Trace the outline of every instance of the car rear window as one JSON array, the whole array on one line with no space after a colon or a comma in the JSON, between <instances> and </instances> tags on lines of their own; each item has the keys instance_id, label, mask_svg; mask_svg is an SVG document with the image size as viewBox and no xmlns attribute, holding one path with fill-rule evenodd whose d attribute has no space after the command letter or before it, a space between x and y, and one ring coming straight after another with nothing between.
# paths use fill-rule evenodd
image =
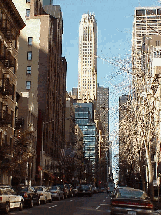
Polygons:
<instances>
[{"instance_id":1,"label":"car rear window","mask_svg":"<svg viewBox=\"0 0 162 216\"><path fill-rule=\"evenodd\" d=\"M57 190L57 186L52 186L50 190Z\"/></svg>"},{"instance_id":2,"label":"car rear window","mask_svg":"<svg viewBox=\"0 0 162 216\"><path fill-rule=\"evenodd\" d=\"M85 185L81 185L81 188L84 189L89 189L89 186Z\"/></svg>"},{"instance_id":3,"label":"car rear window","mask_svg":"<svg viewBox=\"0 0 162 216\"><path fill-rule=\"evenodd\" d=\"M121 197L126 198L139 198L144 199L146 197L144 192L143 191L133 190L120 189L117 193L117 197L120 198L120 197L123 198Z\"/></svg>"},{"instance_id":4,"label":"car rear window","mask_svg":"<svg viewBox=\"0 0 162 216\"><path fill-rule=\"evenodd\" d=\"M28 191L28 188L26 187L24 187L19 190L21 191Z\"/></svg>"},{"instance_id":5,"label":"car rear window","mask_svg":"<svg viewBox=\"0 0 162 216\"><path fill-rule=\"evenodd\" d=\"M4 189L0 189L0 195L7 195L7 191Z\"/></svg>"},{"instance_id":6,"label":"car rear window","mask_svg":"<svg viewBox=\"0 0 162 216\"><path fill-rule=\"evenodd\" d=\"M34 188L38 191L43 191L43 188L41 187L36 187Z\"/></svg>"}]
</instances>

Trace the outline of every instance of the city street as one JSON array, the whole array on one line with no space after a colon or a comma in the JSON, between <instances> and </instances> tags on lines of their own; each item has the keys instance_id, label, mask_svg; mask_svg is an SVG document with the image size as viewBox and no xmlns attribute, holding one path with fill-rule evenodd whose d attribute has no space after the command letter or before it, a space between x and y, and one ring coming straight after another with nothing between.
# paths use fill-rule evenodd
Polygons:
<instances>
[{"instance_id":1,"label":"city street","mask_svg":"<svg viewBox=\"0 0 162 216\"><path fill-rule=\"evenodd\" d=\"M98 194L93 194L92 198L87 196L81 197L74 197L59 201L54 201L51 203L43 204L39 206L35 206L32 208L26 208L25 207L23 211L11 211L9 214L29 215L27 214L35 215L108 215L110 214L109 207L110 197L106 194L108 193L96 193Z\"/></svg>"}]
</instances>

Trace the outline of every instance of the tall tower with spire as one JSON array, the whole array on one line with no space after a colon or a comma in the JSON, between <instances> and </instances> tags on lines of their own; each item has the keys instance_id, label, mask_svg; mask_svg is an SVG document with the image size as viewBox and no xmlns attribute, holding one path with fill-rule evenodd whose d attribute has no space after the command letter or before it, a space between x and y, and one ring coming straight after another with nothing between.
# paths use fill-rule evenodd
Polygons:
<instances>
[{"instance_id":1,"label":"tall tower with spire","mask_svg":"<svg viewBox=\"0 0 162 216\"><path fill-rule=\"evenodd\" d=\"M78 98L83 100L85 99L89 100L90 99L94 100L96 99L97 91L97 23L95 17L95 15L88 12L87 14L83 14L80 22L79 31L79 49L78 70L78 76L79 81L78 82L79 86L78 87Z\"/></svg>"}]
</instances>

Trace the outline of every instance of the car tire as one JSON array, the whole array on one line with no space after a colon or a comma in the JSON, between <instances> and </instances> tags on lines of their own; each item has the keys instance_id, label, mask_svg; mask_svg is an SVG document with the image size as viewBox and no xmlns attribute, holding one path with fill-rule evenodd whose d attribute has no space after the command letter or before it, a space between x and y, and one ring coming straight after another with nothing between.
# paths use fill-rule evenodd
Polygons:
<instances>
[{"instance_id":1,"label":"car tire","mask_svg":"<svg viewBox=\"0 0 162 216\"><path fill-rule=\"evenodd\" d=\"M62 200L64 200L64 195L63 193Z\"/></svg>"},{"instance_id":2,"label":"car tire","mask_svg":"<svg viewBox=\"0 0 162 216\"><path fill-rule=\"evenodd\" d=\"M8 201L5 206L5 213L7 213L8 214L10 210L10 203Z\"/></svg>"},{"instance_id":3,"label":"car tire","mask_svg":"<svg viewBox=\"0 0 162 216\"><path fill-rule=\"evenodd\" d=\"M53 198L49 199L49 202L52 203L52 199Z\"/></svg>"},{"instance_id":4,"label":"car tire","mask_svg":"<svg viewBox=\"0 0 162 216\"><path fill-rule=\"evenodd\" d=\"M33 199L31 199L30 203L30 207L33 208L34 204Z\"/></svg>"},{"instance_id":5,"label":"car tire","mask_svg":"<svg viewBox=\"0 0 162 216\"><path fill-rule=\"evenodd\" d=\"M60 195L58 198L58 201L60 201Z\"/></svg>"},{"instance_id":6,"label":"car tire","mask_svg":"<svg viewBox=\"0 0 162 216\"><path fill-rule=\"evenodd\" d=\"M40 197L37 202L38 207L41 203L40 199Z\"/></svg>"},{"instance_id":7,"label":"car tire","mask_svg":"<svg viewBox=\"0 0 162 216\"><path fill-rule=\"evenodd\" d=\"M23 210L23 201L20 202L19 211L21 211Z\"/></svg>"}]
</instances>

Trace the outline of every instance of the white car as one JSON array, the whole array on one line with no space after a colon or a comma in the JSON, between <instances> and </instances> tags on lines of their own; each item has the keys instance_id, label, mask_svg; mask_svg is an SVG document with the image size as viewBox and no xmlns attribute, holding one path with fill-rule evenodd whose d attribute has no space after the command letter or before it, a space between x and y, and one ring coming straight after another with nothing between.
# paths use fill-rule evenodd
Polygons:
<instances>
[{"instance_id":1,"label":"white car","mask_svg":"<svg viewBox=\"0 0 162 216\"><path fill-rule=\"evenodd\" d=\"M24 210L23 209L24 198L21 196L16 194L16 192L9 186L0 186L0 209L6 211L4 212L9 213L10 209L17 208L19 208L20 211Z\"/></svg>"},{"instance_id":2,"label":"white car","mask_svg":"<svg viewBox=\"0 0 162 216\"><path fill-rule=\"evenodd\" d=\"M52 195L52 200L56 199L60 201L60 199L64 199L64 193L60 188L59 186L52 186L51 188L50 186L50 191Z\"/></svg>"},{"instance_id":3,"label":"white car","mask_svg":"<svg viewBox=\"0 0 162 216\"><path fill-rule=\"evenodd\" d=\"M52 197L50 192L49 189L44 186L36 186L34 187L37 192L40 196L40 201L44 203L45 204L48 202L52 202Z\"/></svg>"}]
</instances>

